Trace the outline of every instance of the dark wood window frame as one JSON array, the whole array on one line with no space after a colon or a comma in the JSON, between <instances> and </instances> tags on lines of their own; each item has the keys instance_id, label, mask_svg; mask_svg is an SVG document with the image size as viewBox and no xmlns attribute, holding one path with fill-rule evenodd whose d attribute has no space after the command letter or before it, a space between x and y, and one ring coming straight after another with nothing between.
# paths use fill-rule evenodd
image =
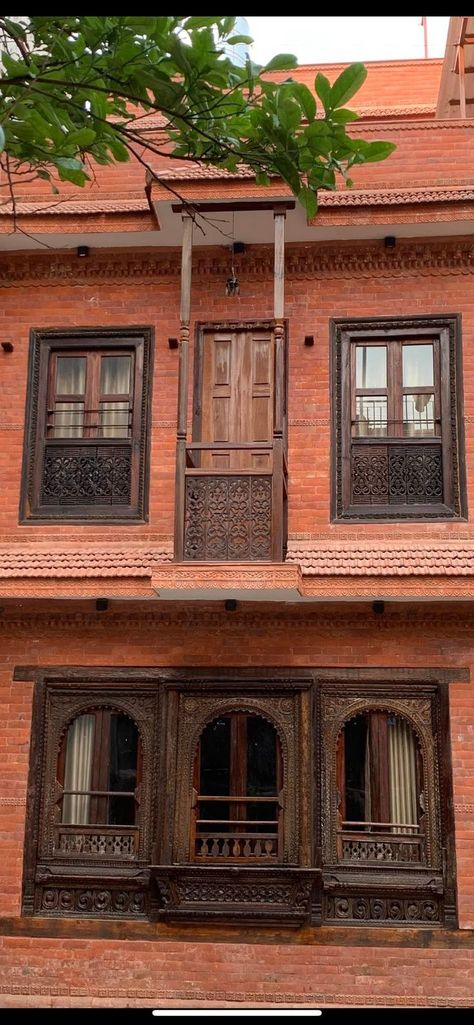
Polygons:
<instances>
[{"instance_id":1,"label":"dark wood window frame","mask_svg":"<svg viewBox=\"0 0 474 1025\"><path fill-rule=\"evenodd\" d=\"M90 523L146 521L148 516L148 498L153 336L152 327L133 326L120 328L41 329L30 332L29 372L26 404L24 449L20 517L21 523L52 522ZM82 437L53 437L51 404L54 397L51 376L52 359L58 354L93 358L113 354L130 354L132 358L132 375L130 427L122 437L103 437L87 416ZM99 385L97 381L95 389L88 389L88 395L99 401ZM68 485L68 475L76 477L72 486ZM100 484L95 487L96 476Z\"/></svg>"},{"instance_id":2,"label":"dark wood window frame","mask_svg":"<svg viewBox=\"0 0 474 1025\"><path fill-rule=\"evenodd\" d=\"M354 924L361 922L383 924L456 925L456 914L454 832L448 690L446 683L430 681L421 670L417 682L408 683L402 671L381 670L377 681L368 677L364 686L364 671L359 671L359 681L354 683L347 672L341 671L333 674L333 681L322 684L317 712L321 717L323 741L320 766L322 784L321 823L323 878L323 919L328 922ZM380 712L398 716L411 726L417 739L423 783L423 848L417 847L415 843L403 845L403 837L389 830L382 836L373 838L366 832L354 833L341 822L341 792L340 737L346 723L359 714L374 715L377 719ZM379 759L379 769L383 773L383 759Z\"/></svg>"},{"instance_id":3,"label":"dark wood window frame","mask_svg":"<svg viewBox=\"0 0 474 1025\"><path fill-rule=\"evenodd\" d=\"M460 315L400 317L335 320L331 322L332 394L332 465L333 471L332 520L377 520L459 519L467 516L464 450L461 321ZM434 341L435 359L435 375L433 387L435 398L436 437L406 437L399 429L390 436L357 437L354 428L355 345L365 343L401 347L402 343ZM403 391L399 361L389 358L389 377L386 389L375 389L388 394L389 420L399 417ZM407 497L413 484L423 492L423 479L433 486L429 501L396 500L402 484L407 484ZM385 493L383 500L377 501L377 495ZM356 500L353 488L360 492ZM363 496L365 491L368 497L365 505ZM397 479L402 472L403 481Z\"/></svg>"},{"instance_id":4,"label":"dark wood window frame","mask_svg":"<svg viewBox=\"0 0 474 1025\"><path fill-rule=\"evenodd\" d=\"M469 681L467 669L214 669L188 670L139 667L52 668L16 667L15 680L35 680L25 843L23 914L196 921L217 920L299 925L304 921L343 925L452 926L456 925L454 831L448 700L448 683ZM196 862L190 849L195 797L196 753L203 728L217 717L235 714L265 718L276 730L282 754L281 800L284 811L283 842L276 861L256 864ZM345 722L360 712L392 712L412 724L420 745L425 797L426 857L392 858L388 849L348 858L338 845L338 739ZM61 775L58 762L62 741L73 718L96 709L116 710L131 718L138 728L143 754L142 783L139 789L139 840L134 852L116 849L61 850L55 839L60 823Z\"/></svg>"}]
</instances>

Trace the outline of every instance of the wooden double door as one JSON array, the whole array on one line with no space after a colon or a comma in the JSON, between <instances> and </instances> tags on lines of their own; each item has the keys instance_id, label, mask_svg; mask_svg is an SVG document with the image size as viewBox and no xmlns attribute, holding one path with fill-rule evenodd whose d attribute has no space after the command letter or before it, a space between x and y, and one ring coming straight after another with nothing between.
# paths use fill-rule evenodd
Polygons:
<instances>
[{"instance_id":1,"label":"wooden double door","mask_svg":"<svg viewBox=\"0 0 474 1025\"><path fill-rule=\"evenodd\" d=\"M272 329L244 326L231 329L212 328L201 332L197 353L193 440L212 446L201 451L200 466L220 472L261 470L272 473L272 451L274 420L275 371L274 333Z\"/></svg>"}]
</instances>

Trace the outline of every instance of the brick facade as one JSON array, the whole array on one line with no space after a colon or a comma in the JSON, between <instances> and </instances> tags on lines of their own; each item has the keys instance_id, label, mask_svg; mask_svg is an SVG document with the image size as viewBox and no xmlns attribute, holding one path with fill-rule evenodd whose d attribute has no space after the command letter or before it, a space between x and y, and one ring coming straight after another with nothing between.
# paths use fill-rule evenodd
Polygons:
<instances>
[{"instance_id":1,"label":"brick facade","mask_svg":"<svg viewBox=\"0 0 474 1025\"><path fill-rule=\"evenodd\" d=\"M67 1007L238 1006L474 1006L472 953L474 946L474 724L472 712L474 676L471 546L474 536L471 519L338 525L330 520L332 387L329 353L329 321L334 318L399 317L462 314L465 454L468 510L474 503L474 245L445 228L447 203L440 202L431 216L433 237L417 237L417 213L409 206L410 231L388 252L380 238L291 243L287 246L285 312L289 325L288 447L289 484L289 557L300 577L298 601L282 603L260 591L258 601L239 600L236 612L224 612L223 601L243 581L247 567L203 567L202 589L221 579L221 598L162 600L159 589L179 585L180 567L170 561L173 551L178 353L167 345L179 332L179 249L132 248L94 249L86 262L68 253L5 253L0 263L1 335L15 346L12 353L1 352L0 543L5 556L20 553L26 562L41 551L41 567L11 571L5 557L0 582L0 746L3 768L0 801L0 1003L4 1006ZM257 926L73 920L21 916L21 899L34 683L13 673L18 666L265 668L298 667L452 669L448 695L455 829L457 929L363 925L280 928ZM155 333L148 521L134 524L18 525L30 329L125 326L150 325ZM241 295L229 301L224 294L228 260L225 250L197 245L194 250L191 339L194 321L273 317L272 247L250 245L238 261ZM397 546L405 552L430 549L423 573L361 569L358 547L370 544L374 552ZM450 124L444 149L437 130L437 184L447 184L456 161L454 134L460 135L461 152L472 158L472 126ZM353 560L350 571L310 571L312 554L339 543ZM435 97L441 64L434 61L417 97L407 88L397 101L427 104ZM131 570L101 572L100 559L119 549L142 554ZM143 230L147 214L102 215L110 231ZM394 106L393 65L386 65L381 88L366 105ZM443 545L457 546L467 556L451 574L441 567ZM389 164L372 167L361 187L376 188L389 178ZM394 185L413 185L411 165L397 158ZM429 150L430 131L417 127L416 166ZM138 191L135 168L121 179L122 194ZM94 609L98 596L110 599L107 612ZM424 62L402 62L413 77ZM384 614L376 615L372 602L385 598ZM304 347L305 335L314 335L314 347ZM321 214L329 225L331 210Z\"/></svg>"}]
</instances>

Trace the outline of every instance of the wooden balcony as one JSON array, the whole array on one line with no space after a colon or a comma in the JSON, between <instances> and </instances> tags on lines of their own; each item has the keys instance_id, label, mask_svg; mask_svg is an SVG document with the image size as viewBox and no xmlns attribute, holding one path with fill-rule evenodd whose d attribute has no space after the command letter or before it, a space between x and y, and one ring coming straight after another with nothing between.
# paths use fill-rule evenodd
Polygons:
<instances>
[{"instance_id":1,"label":"wooden balcony","mask_svg":"<svg viewBox=\"0 0 474 1025\"><path fill-rule=\"evenodd\" d=\"M182 488L183 504L177 557L187 561L264 561L283 562L286 542L287 498L287 460L280 445L278 451L274 444L262 444L193 443L186 446L186 461ZM216 464L221 458L223 466L216 471Z\"/></svg>"}]
</instances>

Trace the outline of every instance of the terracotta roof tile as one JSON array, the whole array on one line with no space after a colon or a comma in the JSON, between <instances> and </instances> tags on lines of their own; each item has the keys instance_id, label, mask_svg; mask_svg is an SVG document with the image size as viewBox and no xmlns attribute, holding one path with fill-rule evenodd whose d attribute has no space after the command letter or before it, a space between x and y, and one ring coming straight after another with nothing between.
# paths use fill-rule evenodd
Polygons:
<instances>
[{"instance_id":1,"label":"terracotta roof tile","mask_svg":"<svg viewBox=\"0 0 474 1025\"><path fill-rule=\"evenodd\" d=\"M11 546L0 546L0 578L44 577L48 578L79 577L112 577L151 576L155 566L172 560L173 552L165 546L136 546L107 548L83 544L80 549L75 547L53 548L39 544L13 551Z\"/></svg>"},{"instance_id":2,"label":"terracotta roof tile","mask_svg":"<svg viewBox=\"0 0 474 1025\"><path fill-rule=\"evenodd\" d=\"M318 545L303 544L299 542L290 542L286 560L300 564L304 576L386 576L467 576L474 575L474 542L457 541L456 543L430 544L413 544L405 546L399 543L384 545L363 544L355 542L348 544L322 542Z\"/></svg>"}]
</instances>

